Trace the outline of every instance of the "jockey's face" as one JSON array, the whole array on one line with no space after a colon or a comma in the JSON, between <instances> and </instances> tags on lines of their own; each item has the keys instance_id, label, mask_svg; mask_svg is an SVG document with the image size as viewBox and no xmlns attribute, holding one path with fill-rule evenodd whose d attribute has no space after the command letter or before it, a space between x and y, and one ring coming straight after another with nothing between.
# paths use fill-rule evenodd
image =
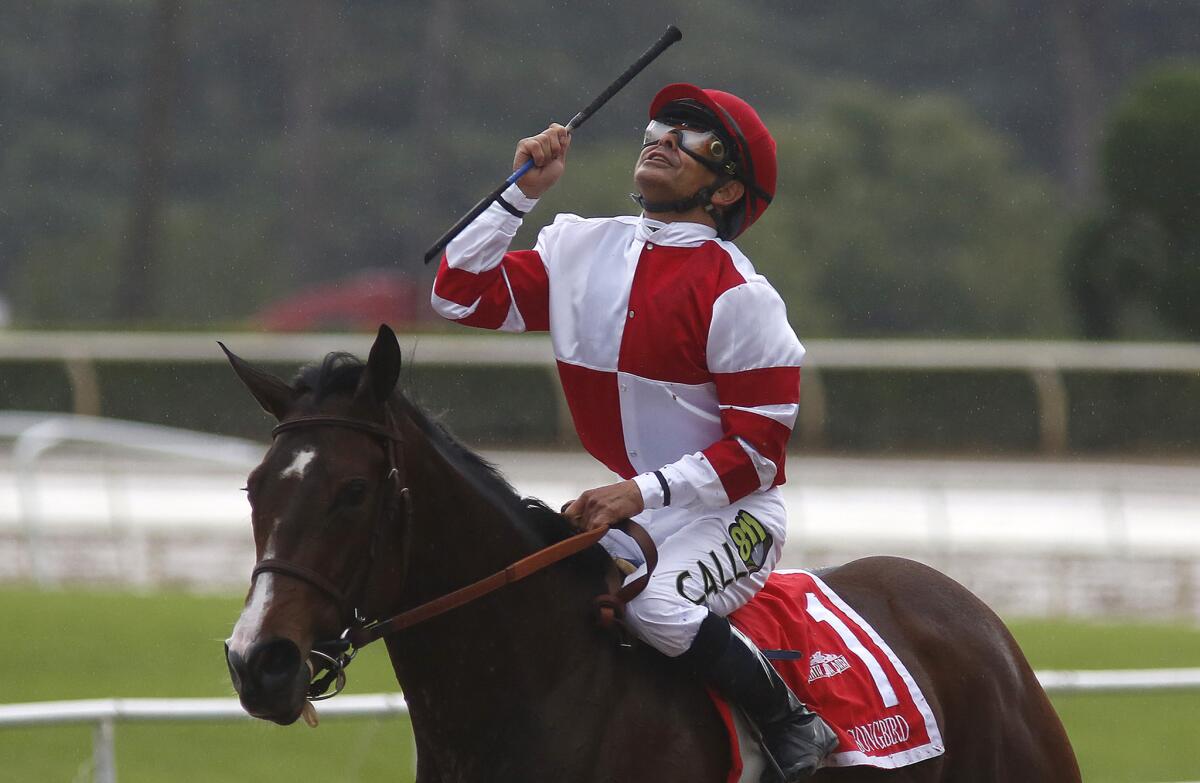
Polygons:
<instances>
[{"instance_id":1,"label":"jockey's face","mask_svg":"<svg viewBox=\"0 0 1200 783\"><path fill-rule=\"evenodd\" d=\"M712 184L718 175L682 150L681 146L688 141L703 143L681 132L666 131L659 133L657 128L652 134L653 123L647 131L647 141L638 158L634 172L634 180L638 190L647 200L654 202L669 202L688 198L701 188Z\"/></svg>"}]
</instances>

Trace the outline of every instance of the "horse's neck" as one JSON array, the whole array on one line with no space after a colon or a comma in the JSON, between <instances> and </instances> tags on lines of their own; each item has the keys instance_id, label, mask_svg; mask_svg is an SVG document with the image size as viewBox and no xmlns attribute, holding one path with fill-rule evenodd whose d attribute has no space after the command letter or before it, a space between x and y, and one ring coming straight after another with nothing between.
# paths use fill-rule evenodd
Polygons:
<instances>
[{"instance_id":1,"label":"horse's neck","mask_svg":"<svg viewBox=\"0 0 1200 783\"><path fill-rule=\"evenodd\" d=\"M475 675L488 679L487 672L528 670L529 676L520 677L532 686L539 676L550 677L566 657L596 646L597 637L579 617L598 590L569 567L559 566L473 602L410 632L422 642L415 650L401 644L413 672L452 674L457 682ZM464 481L457 468L429 446L415 445L415 453L406 456L414 507L404 602L407 606L436 598L499 571L542 546L527 530L518 529L498 503L488 484Z\"/></svg>"},{"instance_id":2,"label":"horse's neck","mask_svg":"<svg viewBox=\"0 0 1200 783\"><path fill-rule=\"evenodd\" d=\"M404 589L406 603L433 599L497 571L535 550L539 544L527 531L512 523L506 510L500 506L502 490L488 481L466 479L456 461L422 438L408 436L404 459L413 509L412 530L408 533L411 550L405 554L408 572Z\"/></svg>"}]
</instances>

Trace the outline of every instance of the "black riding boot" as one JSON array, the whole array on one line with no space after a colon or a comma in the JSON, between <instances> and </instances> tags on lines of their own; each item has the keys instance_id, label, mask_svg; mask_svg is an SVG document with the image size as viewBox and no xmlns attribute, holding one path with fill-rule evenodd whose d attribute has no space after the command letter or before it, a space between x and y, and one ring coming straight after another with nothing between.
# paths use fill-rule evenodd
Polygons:
<instances>
[{"instance_id":1,"label":"black riding boot","mask_svg":"<svg viewBox=\"0 0 1200 783\"><path fill-rule=\"evenodd\" d=\"M710 613L703 623L695 641L682 660L691 665L702 679L743 712L762 734L765 746L782 772L785 783L804 780L815 772L821 760L837 747L837 735L820 717L806 708L779 676L772 665L748 640L733 631L725 618ZM774 779L774 775L768 772L763 781Z\"/></svg>"}]
</instances>

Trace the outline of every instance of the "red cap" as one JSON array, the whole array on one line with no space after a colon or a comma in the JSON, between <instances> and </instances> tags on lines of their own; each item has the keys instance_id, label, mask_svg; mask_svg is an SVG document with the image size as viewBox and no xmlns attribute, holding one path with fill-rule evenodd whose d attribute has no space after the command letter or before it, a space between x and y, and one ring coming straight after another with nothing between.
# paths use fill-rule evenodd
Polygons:
<instances>
[{"instance_id":1,"label":"red cap","mask_svg":"<svg viewBox=\"0 0 1200 783\"><path fill-rule=\"evenodd\" d=\"M730 238L736 237L757 220L766 209L775 194L777 175L776 144L757 112L741 98L723 91L701 88L685 83L674 83L662 88L651 102L649 112L650 120L658 117L666 105L675 101L692 100L706 107L716 115L730 139L734 139L741 148L738 153L740 161L738 178L749 186L743 200L744 212L739 225L733 227ZM756 189L766 194L767 198L752 191Z\"/></svg>"}]
</instances>

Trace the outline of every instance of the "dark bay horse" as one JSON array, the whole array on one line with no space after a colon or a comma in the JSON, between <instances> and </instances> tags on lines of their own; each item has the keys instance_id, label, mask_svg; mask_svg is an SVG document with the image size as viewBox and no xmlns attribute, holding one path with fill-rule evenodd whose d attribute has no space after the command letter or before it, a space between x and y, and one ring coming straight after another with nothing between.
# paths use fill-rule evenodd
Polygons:
<instances>
[{"instance_id":1,"label":"dark bay horse","mask_svg":"<svg viewBox=\"0 0 1200 783\"><path fill-rule=\"evenodd\" d=\"M243 705L251 715L288 725L301 716L315 671L356 612L367 618L383 618L451 592L573 533L563 518L540 504L520 499L494 469L453 440L396 390L401 354L394 333L382 326L366 363L336 354L305 370L291 386L229 353L231 364L260 404L280 421L272 445L248 481L258 562L242 614L227 645L227 663ZM441 616L384 637L411 714L421 783L470 781L724 783L731 762L724 728L705 691L649 647L623 648L594 624L592 598L611 589L617 574L603 549L595 547ZM998 617L956 582L918 563L895 558L868 558L831 570L823 578L886 638L923 689L942 731L946 754L892 772L864 767L820 770L813 781L945 783L1073 783L1081 776L1063 727L1018 646Z\"/></svg>"}]
</instances>

